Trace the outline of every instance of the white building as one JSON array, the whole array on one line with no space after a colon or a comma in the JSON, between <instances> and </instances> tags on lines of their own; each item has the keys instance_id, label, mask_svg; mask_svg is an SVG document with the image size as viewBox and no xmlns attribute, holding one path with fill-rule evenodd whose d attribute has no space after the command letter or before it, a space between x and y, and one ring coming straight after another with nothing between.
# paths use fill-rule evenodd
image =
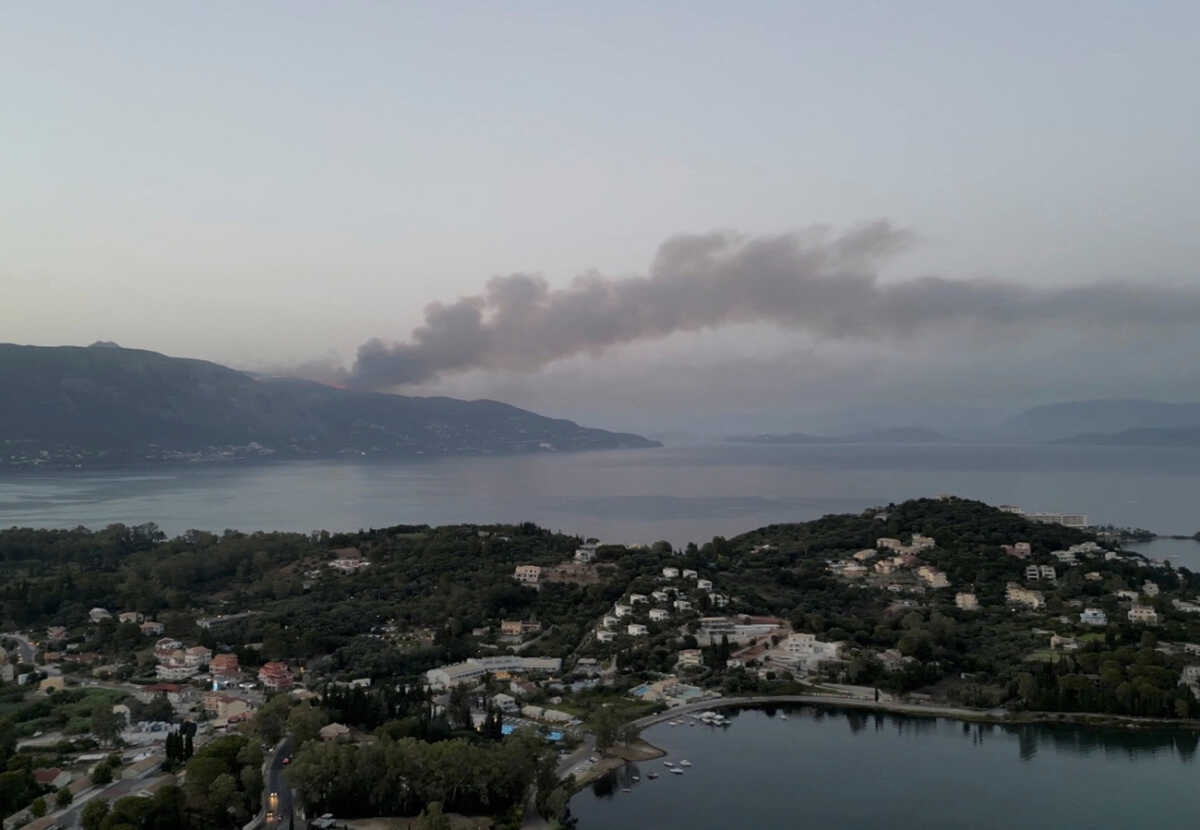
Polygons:
<instances>
[{"instance_id":1,"label":"white building","mask_svg":"<svg viewBox=\"0 0 1200 830\"><path fill-rule=\"evenodd\" d=\"M596 630L595 635L598 642L611 642L615 640L616 636L616 632L608 630Z\"/></svg>"},{"instance_id":2,"label":"white building","mask_svg":"<svg viewBox=\"0 0 1200 830\"><path fill-rule=\"evenodd\" d=\"M614 615L605 615L602 619L602 625L607 628L615 627L619 623L619 619Z\"/></svg>"},{"instance_id":3,"label":"white building","mask_svg":"<svg viewBox=\"0 0 1200 830\"><path fill-rule=\"evenodd\" d=\"M632 623L627 626L627 633L631 636L644 636L648 634L648 630L647 626L642 624Z\"/></svg>"},{"instance_id":4,"label":"white building","mask_svg":"<svg viewBox=\"0 0 1200 830\"><path fill-rule=\"evenodd\" d=\"M696 585L697 589L701 591L711 591L713 587L713 583L707 579L698 579Z\"/></svg>"},{"instance_id":5,"label":"white building","mask_svg":"<svg viewBox=\"0 0 1200 830\"><path fill-rule=\"evenodd\" d=\"M649 610L649 619L652 621L659 622L667 620L669 616L669 612L665 609L657 608Z\"/></svg>"},{"instance_id":6,"label":"white building","mask_svg":"<svg viewBox=\"0 0 1200 830\"><path fill-rule=\"evenodd\" d=\"M955 604L959 609L971 611L978 610L980 606L976 595L971 592L958 592L955 597Z\"/></svg>"},{"instance_id":7,"label":"white building","mask_svg":"<svg viewBox=\"0 0 1200 830\"><path fill-rule=\"evenodd\" d=\"M94 607L89 612L89 620L93 623L98 623L106 619L111 618L111 613L106 609L99 607Z\"/></svg>"},{"instance_id":8,"label":"white building","mask_svg":"<svg viewBox=\"0 0 1200 830\"><path fill-rule=\"evenodd\" d=\"M1158 614L1154 608L1135 604L1128 612L1128 618L1130 622L1135 624L1154 625L1158 625Z\"/></svg>"},{"instance_id":9,"label":"white building","mask_svg":"<svg viewBox=\"0 0 1200 830\"><path fill-rule=\"evenodd\" d=\"M1047 565L1042 565L1040 568L1040 578L1045 581L1056 581L1057 577L1056 571L1054 567Z\"/></svg>"},{"instance_id":10,"label":"white building","mask_svg":"<svg viewBox=\"0 0 1200 830\"><path fill-rule=\"evenodd\" d=\"M646 595L638 594L630 594L629 600L631 605L635 605L641 603L647 603L650 601Z\"/></svg>"},{"instance_id":11,"label":"white building","mask_svg":"<svg viewBox=\"0 0 1200 830\"><path fill-rule=\"evenodd\" d=\"M598 543L585 543L576 550L574 556L575 561L583 563L589 563L595 560L597 553Z\"/></svg>"},{"instance_id":12,"label":"white building","mask_svg":"<svg viewBox=\"0 0 1200 830\"><path fill-rule=\"evenodd\" d=\"M698 579L698 571L691 569L683 569L681 573L683 579L692 579Z\"/></svg>"},{"instance_id":13,"label":"white building","mask_svg":"<svg viewBox=\"0 0 1200 830\"><path fill-rule=\"evenodd\" d=\"M633 611L632 606L618 603L614 607L614 615L618 618L622 618L631 614Z\"/></svg>"},{"instance_id":14,"label":"white building","mask_svg":"<svg viewBox=\"0 0 1200 830\"><path fill-rule=\"evenodd\" d=\"M1025 579L1028 581L1038 581L1040 578L1040 568L1036 565L1028 565L1025 570Z\"/></svg>"},{"instance_id":15,"label":"white building","mask_svg":"<svg viewBox=\"0 0 1200 830\"><path fill-rule=\"evenodd\" d=\"M838 659L841 643L823 642L817 639L815 635L807 633L792 633L781 645L774 659L791 666L810 671L818 667L821 661Z\"/></svg>"},{"instance_id":16,"label":"white building","mask_svg":"<svg viewBox=\"0 0 1200 830\"><path fill-rule=\"evenodd\" d=\"M670 600L670 594L665 591L657 590L650 594L654 601L662 603Z\"/></svg>"},{"instance_id":17,"label":"white building","mask_svg":"<svg viewBox=\"0 0 1200 830\"><path fill-rule=\"evenodd\" d=\"M917 569L917 575L931 587L936 589L949 587L950 584L946 574L942 571L927 565L923 565Z\"/></svg>"},{"instance_id":18,"label":"white building","mask_svg":"<svg viewBox=\"0 0 1200 830\"><path fill-rule=\"evenodd\" d=\"M460 663L452 664L426 671L426 682L435 689L446 689L468 682L476 682L486 674L494 674L501 671L512 673L555 673L561 671L561 658L527 657L516 655L499 655L486 657L470 658Z\"/></svg>"},{"instance_id":19,"label":"white building","mask_svg":"<svg viewBox=\"0 0 1200 830\"><path fill-rule=\"evenodd\" d=\"M1107 618L1106 614L1102 609L1094 608L1086 608L1080 615L1080 623L1086 625L1099 626L1103 626L1107 625Z\"/></svg>"},{"instance_id":20,"label":"white building","mask_svg":"<svg viewBox=\"0 0 1200 830\"><path fill-rule=\"evenodd\" d=\"M520 583L528 585L535 586L539 583L541 568L535 565L520 565L515 568L513 578Z\"/></svg>"},{"instance_id":21,"label":"white building","mask_svg":"<svg viewBox=\"0 0 1200 830\"><path fill-rule=\"evenodd\" d=\"M682 667L693 666L700 666L702 661L702 653L700 649L684 649L679 652L677 658L677 665Z\"/></svg>"},{"instance_id":22,"label":"white building","mask_svg":"<svg viewBox=\"0 0 1200 830\"><path fill-rule=\"evenodd\" d=\"M687 611L691 609L691 604L688 600L678 599L680 600L675 600L673 604L675 609L678 611Z\"/></svg>"},{"instance_id":23,"label":"white building","mask_svg":"<svg viewBox=\"0 0 1200 830\"><path fill-rule=\"evenodd\" d=\"M672 567L664 567L662 570L663 577L667 579L675 579L679 577L679 569Z\"/></svg>"},{"instance_id":24,"label":"white building","mask_svg":"<svg viewBox=\"0 0 1200 830\"><path fill-rule=\"evenodd\" d=\"M1158 596L1160 592L1159 586L1151 581L1147 580L1143 582L1142 591L1145 595L1151 597Z\"/></svg>"},{"instance_id":25,"label":"white building","mask_svg":"<svg viewBox=\"0 0 1200 830\"><path fill-rule=\"evenodd\" d=\"M728 596L718 593L710 593L709 596L710 602L713 607L720 608L726 607L729 602Z\"/></svg>"}]
</instances>

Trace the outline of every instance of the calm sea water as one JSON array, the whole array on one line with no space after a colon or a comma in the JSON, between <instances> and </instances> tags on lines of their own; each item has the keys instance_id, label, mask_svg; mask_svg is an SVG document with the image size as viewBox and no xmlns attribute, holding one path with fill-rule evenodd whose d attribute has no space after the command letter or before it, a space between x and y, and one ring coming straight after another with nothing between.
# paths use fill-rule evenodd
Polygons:
<instances>
[{"instance_id":1,"label":"calm sea water","mask_svg":"<svg viewBox=\"0 0 1200 830\"><path fill-rule=\"evenodd\" d=\"M682 776L666 774L662 760L631 765L577 795L570 804L580 830L740 828L1093 828L1180 827L1192 824L1200 803L1195 734L1086 729L1074 727L1013 727L966 725L954 721L805 708L789 710L788 720L760 711L741 711L728 729L657 726L646 731L644 738L669 752L667 760L694 762ZM648 780L649 770L661 774L657 780Z\"/></svg>"},{"instance_id":2,"label":"calm sea water","mask_svg":"<svg viewBox=\"0 0 1200 830\"><path fill-rule=\"evenodd\" d=\"M625 543L667 539L678 544L731 535L770 523L803 520L913 497L947 493L1033 509L1085 512L1096 522L1143 526L1161 533L1193 533L1199 529L1200 451L1129 448L847 445L799 447L720 446L494 458L454 458L412 462L296 462L249 466L206 466L119 473L11 474L0 477L0 525L65 526L154 521L170 533L190 529L354 530L400 523L534 521L545 526Z\"/></svg>"}]
</instances>

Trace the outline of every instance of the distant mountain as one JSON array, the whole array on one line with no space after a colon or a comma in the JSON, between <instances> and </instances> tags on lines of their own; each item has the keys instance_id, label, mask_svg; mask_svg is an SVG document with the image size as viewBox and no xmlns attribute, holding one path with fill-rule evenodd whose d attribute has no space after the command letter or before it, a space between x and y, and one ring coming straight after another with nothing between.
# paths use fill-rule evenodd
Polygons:
<instances>
[{"instance_id":1,"label":"distant mountain","mask_svg":"<svg viewBox=\"0 0 1200 830\"><path fill-rule=\"evenodd\" d=\"M1200 447L1200 426L1176 428L1145 428L1124 430L1114 433L1086 433L1059 439L1054 443L1086 445Z\"/></svg>"},{"instance_id":2,"label":"distant mountain","mask_svg":"<svg viewBox=\"0 0 1200 830\"><path fill-rule=\"evenodd\" d=\"M915 427L902 427L846 434L835 436L823 436L804 433L768 434L745 436L733 436L729 440L741 443L768 444L831 444L854 443L934 443L947 440L946 436L933 430Z\"/></svg>"},{"instance_id":3,"label":"distant mountain","mask_svg":"<svg viewBox=\"0 0 1200 830\"><path fill-rule=\"evenodd\" d=\"M1000 437L1038 442L1057 441L1084 435L1109 435L1133 430L1152 429L1175 429L1200 427L1200 403L1168 403L1135 399L1131 400L1102 400L1067 402L1032 408L1006 420L999 428Z\"/></svg>"},{"instance_id":4,"label":"distant mountain","mask_svg":"<svg viewBox=\"0 0 1200 830\"><path fill-rule=\"evenodd\" d=\"M413 397L343 390L296 379L262 379L213 363L104 344L87 347L40 347L0 344L0 465L16 466L114 464L169 460L209 460L260 456L313 458L343 455L386 457L466 455L651 447L659 445L640 436L582 427L570 421L549 418L499 402Z\"/></svg>"}]
</instances>

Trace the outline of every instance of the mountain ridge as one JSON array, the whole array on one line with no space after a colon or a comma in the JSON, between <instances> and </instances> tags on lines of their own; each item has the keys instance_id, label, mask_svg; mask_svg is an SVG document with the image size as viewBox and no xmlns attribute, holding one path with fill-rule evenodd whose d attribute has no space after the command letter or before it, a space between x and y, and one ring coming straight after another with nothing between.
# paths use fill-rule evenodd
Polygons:
<instances>
[{"instance_id":1,"label":"mountain ridge","mask_svg":"<svg viewBox=\"0 0 1200 830\"><path fill-rule=\"evenodd\" d=\"M252 457L311 458L349 455L383 457L497 454L661 446L641 436L584 427L567 420L551 418L493 400L466 401L445 397L413 397L341 389L292 378L259 378L209 361L172 357L146 350L126 349L105 343L89 347L0 344L0 385L7 403L0 410L0 465L19 466L118 464L152 461L194 461Z\"/></svg>"}]
</instances>

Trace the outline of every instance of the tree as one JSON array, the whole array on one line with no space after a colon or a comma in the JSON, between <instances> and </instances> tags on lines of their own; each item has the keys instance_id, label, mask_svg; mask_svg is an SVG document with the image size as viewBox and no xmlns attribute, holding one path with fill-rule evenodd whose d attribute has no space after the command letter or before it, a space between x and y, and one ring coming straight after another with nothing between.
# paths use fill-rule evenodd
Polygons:
<instances>
[{"instance_id":1,"label":"tree","mask_svg":"<svg viewBox=\"0 0 1200 830\"><path fill-rule=\"evenodd\" d=\"M97 798L91 800L85 805L80 814L80 822L84 830L101 830L102 825L109 812L109 803L103 799Z\"/></svg>"},{"instance_id":2,"label":"tree","mask_svg":"<svg viewBox=\"0 0 1200 830\"><path fill-rule=\"evenodd\" d=\"M93 709L91 723L91 730L102 744L113 744L119 735L123 725L123 716L113 711L112 704L99 704Z\"/></svg>"},{"instance_id":3,"label":"tree","mask_svg":"<svg viewBox=\"0 0 1200 830\"><path fill-rule=\"evenodd\" d=\"M40 796L34 800L30 806L30 813L36 818L41 818L47 813L47 805L44 798Z\"/></svg>"},{"instance_id":4,"label":"tree","mask_svg":"<svg viewBox=\"0 0 1200 830\"><path fill-rule=\"evenodd\" d=\"M291 708L291 701L287 695L276 695L264 704L256 714L252 723L254 728L264 741L272 745L278 743L284 734L287 718Z\"/></svg>"},{"instance_id":5,"label":"tree","mask_svg":"<svg viewBox=\"0 0 1200 830\"><path fill-rule=\"evenodd\" d=\"M214 778L208 789L207 798L207 808L215 817L226 817L232 811L240 807L240 800L238 793L237 781L228 773L223 773Z\"/></svg>"},{"instance_id":6,"label":"tree","mask_svg":"<svg viewBox=\"0 0 1200 830\"><path fill-rule=\"evenodd\" d=\"M55 803L58 808L62 809L70 805L73 800L73 796L70 790L65 786L58 789L55 796Z\"/></svg>"},{"instance_id":7,"label":"tree","mask_svg":"<svg viewBox=\"0 0 1200 830\"><path fill-rule=\"evenodd\" d=\"M90 779L92 784L101 786L111 783L113 779L112 767L106 761L97 764L91 774Z\"/></svg>"},{"instance_id":8,"label":"tree","mask_svg":"<svg viewBox=\"0 0 1200 830\"><path fill-rule=\"evenodd\" d=\"M294 707L288 715L286 723L288 732L296 742L297 747L301 746L309 741L317 739L319 735L319 730L329 722L328 714L324 710L306 703L303 703Z\"/></svg>"}]
</instances>

